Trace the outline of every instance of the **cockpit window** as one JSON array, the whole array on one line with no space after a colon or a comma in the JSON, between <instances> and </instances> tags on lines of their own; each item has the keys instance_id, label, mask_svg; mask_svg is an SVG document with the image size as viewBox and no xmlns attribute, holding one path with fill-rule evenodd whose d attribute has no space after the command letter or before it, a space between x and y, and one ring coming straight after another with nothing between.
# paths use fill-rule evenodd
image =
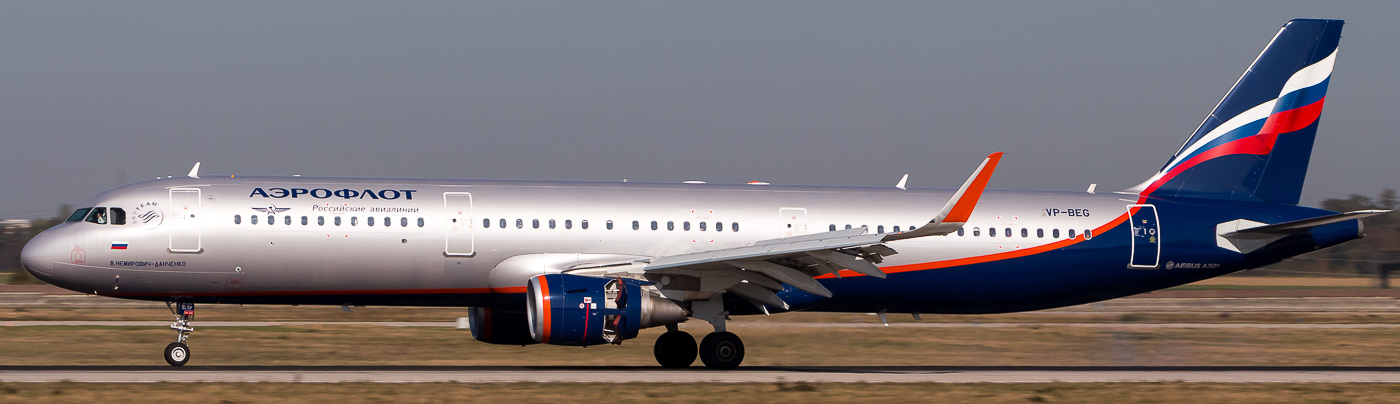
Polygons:
<instances>
[{"instance_id":1,"label":"cockpit window","mask_svg":"<svg viewBox=\"0 0 1400 404\"><path fill-rule=\"evenodd\" d=\"M104 207L96 207L95 209L94 207L85 220L87 222L99 224L108 224L107 209Z\"/></svg>"},{"instance_id":2,"label":"cockpit window","mask_svg":"<svg viewBox=\"0 0 1400 404\"><path fill-rule=\"evenodd\" d=\"M123 209L114 207L109 208L109 220L111 224L116 225L126 225L126 215Z\"/></svg>"},{"instance_id":3,"label":"cockpit window","mask_svg":"<svg viewBox=\"0 0 1400 404\"><path fill-rule=\"evenodd\" d=\"M66 219L66 222L78 222L83 220L93 208L89 207L76 210L72 215Z\"/></svg>"}]
</instances>

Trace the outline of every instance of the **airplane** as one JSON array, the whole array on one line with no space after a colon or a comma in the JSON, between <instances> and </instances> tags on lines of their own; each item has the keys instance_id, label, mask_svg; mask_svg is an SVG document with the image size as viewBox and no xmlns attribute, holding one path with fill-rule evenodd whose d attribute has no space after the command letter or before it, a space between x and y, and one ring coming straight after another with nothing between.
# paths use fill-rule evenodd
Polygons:
<instances>
[{"instance_id":1,"label":"airplane","mask_svg":"<svg viewBox=\"0 0 1400 404\"><path fill-rule=\"evenodd\" d=\"M1255 268L1364 236L1361 218L1389 211L1336 212L1297 206L1336 55L1343 20L1297 19L1286 23L1186 142L1163 167L1140 185L1118 192L987 190L1002 153L989 154L958 189L912 189L903 178L896 187L782 186L759 182L744 184L513 181L491 180L200 176L198 163L185 177L169 177L126 185L96 195L62 224L36 235L22 250L22 266L42 281L75 291L110 297L167 302L178 335L164 350L165 361L176 367L189 362L194 304L359 305L466 307L473 338L491 344L619 345L649 327L667 328L654 342L655 359L663 367L689 367L698 357L707 368L733 369L745 358L745 344L725 327L731 316L803 311L887 313L930 314L1006 313L1070 306L1143 293ZM714 327L699 343L676 325L693 318Z\"/></svg>"}]
</instances>

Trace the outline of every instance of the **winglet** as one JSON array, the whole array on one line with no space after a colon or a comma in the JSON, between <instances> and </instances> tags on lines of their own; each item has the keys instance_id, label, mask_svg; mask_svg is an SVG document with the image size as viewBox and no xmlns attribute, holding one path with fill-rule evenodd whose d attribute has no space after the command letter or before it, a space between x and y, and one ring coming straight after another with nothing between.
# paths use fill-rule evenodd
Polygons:
<instances>
[{"instance_id":1,"label":"winglet","mask_svg":"<svg viewBox=\"0 0 1400 404\"><path fill-rule=\"evenodd\" d=\"M988 156L962 186L945 205L935 218L926 225L912 231L891 234L885 237L882 241L891 241L935 235L944 235L958 230L969 218L984 191L995 168L1002 156L1003 152L996 152Z\"/></svg>"},{"instance_id":2,"label":"winglet","mask_svg":"<svg viewBox=\"0 0 1400 404\"><path fill-rule=\"evenodd\" d=\"M187 176L191 178L197 179L199 178L198 173L200 166L200 162L196 162L194 166L192 168L187 175Z\"/></svg>"},{"instance_id":3,"label":"winglet","mask_svg":"<svg viewBox=\"0 0 1400 404\"><path fill-rule=\"evenodd\" d=\"M896 185L895 187L898 189L903 190L907 190L906 186L909 175L910 174L906 173L903 176Z\"/></svg>"}]
</instances>

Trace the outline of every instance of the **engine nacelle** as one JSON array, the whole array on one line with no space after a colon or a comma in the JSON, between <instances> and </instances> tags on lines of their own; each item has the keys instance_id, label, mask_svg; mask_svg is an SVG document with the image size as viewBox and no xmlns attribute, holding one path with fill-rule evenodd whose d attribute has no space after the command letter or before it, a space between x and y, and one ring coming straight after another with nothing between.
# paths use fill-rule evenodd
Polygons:
<instances>
[{"instance_id":1,"label":"engine nacelle","mask_svg":"<svg viewBox=\"0 0 1400 404\"><path fill-rule=\"evenodd\" d=\"M618 278L604 278L563 274L533 276L527 283L527 312L530 324L529 331L535 341L549 344L581 346L614 343L636 337L641 329L684 321L687 317L686 311L671 300L651 295L643 290L641 281Z\"/></svg>"},{"instance_id":2,"label":"engine nacelle","mask_svg":"<svg viewBox=\"0 0 1400 404\"><path fill-rule=\"evenodd\" d=\"M471 307L468 312L469 324L472 335L476 340L492 344L513 345L526 345L539 343L529 334L530 325L527 314L522 311L507 311L485 307Z\"/></svg>"}]
</instances>

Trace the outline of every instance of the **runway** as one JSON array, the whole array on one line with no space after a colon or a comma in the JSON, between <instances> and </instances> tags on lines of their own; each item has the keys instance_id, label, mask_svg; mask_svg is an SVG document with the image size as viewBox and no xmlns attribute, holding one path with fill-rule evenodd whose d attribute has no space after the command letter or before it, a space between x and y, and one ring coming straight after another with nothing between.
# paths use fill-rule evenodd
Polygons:
<instances>
[{"instance_id":1,"label":"runway","mask_svg":"<svg viewBox=\"0 0 1400 404\"><path fill-rule=\"evenodd\" d=\"M1400 329L1400 323L1126 323L1122 322L1076 323L1053 322L1049 323L996 323L962 322L893 323L886 325L879 323L844 323L824 322L812 323L790 322L752 322L734 321L730 327L738 329L753 328L931 328L939 329L956 328L1049 328L1058 327L1126 329L1357 329ZM390 327L467 328L456 322L341 321L195 321L195 327L260 327L283 326L379 326ZM169 325L171 321L95 321L74 320L70 321L0 321L0 327L146 327L163 328ZM693 326L702 328L708 326L697 322L682 324L683 328Z\"/></svg>"},{"instance_id":2,"label":"runway","mask_svg":"<svg viewBox=\"0 0 1400 404\"><path fill-rule=\"evenodd\" d=\"M830 383L1049 383L1185 382L1190 383L1400 383L1400 368L1392 367L913 367L906 366L842 367L813 366L779 367L744 367L736 370L718 371L695 367L684 369L663 369L656 367L575 367L429 366L345 367L307 366L193 366L181 368L138 366L0 366L0 382L152 383L157 382L193 383L206 382L235 383L273 382L284 383L419 383L445 382L468 383L614 383L640 382L653 383L763 383L786 382Z\"/></svg>"}]
</instances>

